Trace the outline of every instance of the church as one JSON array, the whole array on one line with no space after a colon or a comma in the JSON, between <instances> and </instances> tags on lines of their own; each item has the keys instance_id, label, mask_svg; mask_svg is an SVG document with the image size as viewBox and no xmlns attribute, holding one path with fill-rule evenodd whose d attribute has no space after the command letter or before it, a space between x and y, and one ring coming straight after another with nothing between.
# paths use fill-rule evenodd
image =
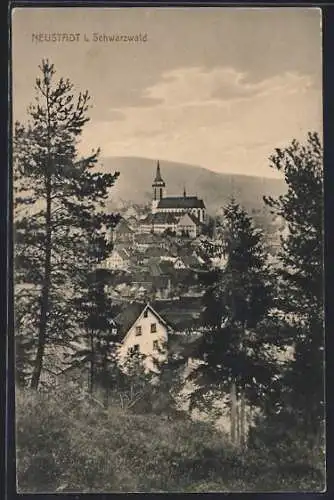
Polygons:
<instances>
[{"instance_id":1,"label":"church","mask_svg":"<svg viewBox=\"0 0 334 500\"><path fill-rule=\"evenodd\" d=\"M147 232L162 233L167 230L180 236L185 235L195 238L200 234L203 225L205 221L206 211L203 200L195 196L187 196L185 188L182 196L166 196L166 185L161 174L160 165L158 160L155 178L152 184L153 194L151 213L146 218L141 221L141 226L142 232Z\"/></svg>"}]
</instances>

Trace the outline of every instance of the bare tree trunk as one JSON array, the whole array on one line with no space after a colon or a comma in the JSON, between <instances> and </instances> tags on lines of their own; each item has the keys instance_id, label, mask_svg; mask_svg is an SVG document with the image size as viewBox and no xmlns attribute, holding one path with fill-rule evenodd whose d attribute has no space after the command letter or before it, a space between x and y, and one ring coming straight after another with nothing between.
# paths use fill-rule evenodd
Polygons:
<instances>
[{"instance_id":1,"label":"bare tree trunk","mask_svg":"<svg viewBox=\"0 0 334 500\"><path fill-rule=\"evenodd\" d=\"M51 277L51 256L52 234L51 222L52 188L51 177L52 179L51 164L51 125L50 114L49 89L47 89L46 96L47 120L47 160L45 176L46 208L45 220L46 228L45 253L44 270L44 277L41 296L41 302L40 317L38 339L37 350L31 381L31 388L37 390L39 384L43 363L45 349L47 325L49 308L49 300Z\"/></svg>"},{"instance_id":2,"label":"bare tree trunk","mask_svg":"<svg viewBox=\"0 0 334 500\"><path fill-rule=\"evenodd\" d=\"M236 434L237 428L236 430L237 418L237 406L236 385L234 379L231 384L230 397L231 401L230 416L230 432L231 442L236 445Z\"/></svg>"},{"instance_id":3,"label":"bare tree trunk","mask_svg":"<svg viewBox=\"0 0 334 500\"><path fill-rule=\"evenodd\" d=\"M245 446L246 440L245 421L245 399L243 390L241 391L240 406L240 443L242 448L246 447Z\"/></svg>"},{"instance_id":4,"label":"bare tree trunk","mask_svg":"<svg viewBox=\"0 0 334 500\"><path fill-rule=\"evenodd\" d=\"M236 409L236 443L235 443L238 447L240 444L240 411L238 398L237 396Z\"/></svg>"},{"instance_id":5,"label":"bare tree trunk","mask_svg":"<svg viewBox=\"0 0 334 500\"><path fill-rule=\"evenodd\" d=\"M41 303L39 327L37 350L31 381L31 388L32 388L37 390L41 374L45 349L47 325L47 318L49 310L49 299L51 275L51 176L49 175L46 182L46 234L45 251L44 274L44 280L41 297Z\"/></svg>"},{"instance_id":6,"label":"bare tree trunk","mask_svg":"<svg viewBox=\"0 0 334 500\"><path fill-rule=\"evenodd\" d=\"M90 389L90 394L93 395L94 389L94 379L95 365L95 361L94 342L94 334L92 328L90 331L91 355L90 368L90 386L89 391Z\"/></svg>"}]
</instances>

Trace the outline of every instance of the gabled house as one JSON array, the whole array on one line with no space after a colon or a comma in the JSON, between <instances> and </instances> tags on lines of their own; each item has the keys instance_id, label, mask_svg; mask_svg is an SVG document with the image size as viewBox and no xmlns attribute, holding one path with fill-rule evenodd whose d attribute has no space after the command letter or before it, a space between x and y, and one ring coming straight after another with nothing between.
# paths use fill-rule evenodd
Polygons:
<instances>
[{"instance_id":1,"label":"gabled house","mask_svg":"<svg viewBox=\"0 0 334 500\"><path fill-rule=\"evenodd\" d=\"M130 350L137 352L145 356L145 365L146 369L154 371L155 368L153 358L162 361L166 357L165 350L168 341L168 337L172 330L164 318L148 303L144 305L141 303L129 303L116 318L119 329L119 334L123 340L119 352L120 363L124 362Z\"/></svg>"},{"instance_id":2,"label":"gabled house","mask_svg":"<svg viewBox=\"0 0 334 500\"><path fill-rule=\"evenodd\" d=\"M127 221L123 218L121 218L119 222L114 229L112 235L113 241L117 243L133 243L134 237L134 232L131 228Z\"/></svg>"},{"instance_id":3,"label":"gabled house","mask_svg":"<svg viewBox=\"0 0 334 500\"><path fill-rule=\"evenodd\" d=\"M101 265L101 267L106 268L104 269L119 270L125 270L128 268L130 261L130 256L128 252L123 248L114 248L110 256L105 259Z\"/></svg>"},{"instance_id":4,"label":"gabled house","mask_svg":"<svg viewBox=\"0 0 334 500\"><path fill-rule=\"evenodd\" d=\"M174 269L181 270L188 269L195 269L202 265L200 263L196 256L192 255L188 255L186 256L181 256L177 258L174 262Z\"/></svg>"},{"instance_id":5,"label":"gabled house","mask_svg":"<svg viewBox=\"0 0 334 500\"><path fill-rule=\"evenodd\" d=\"M173 265L174 269L178 269L176 270L182 269L186 269L187 267L184 261L184 259L183 257L179 257L174 261Z\"/></svg>"},{"instance_id":6,"label":"gabled house","mask_svg":"<svg viewBox=\"0 0 334 500\"><path fill-rule=\"evenodd\" d=\"M169 213L152 213L148 214L146 218L140 221L140 228L141 232L146 233L154 233L159 234L164 233L167 229L174 233L176 228L177 222L177 218L173 214Z\"/></svg>"},{"instance_id":7,"label":"gabled house","mask_svg":"<svg viewBox=\"0 0 334 500\"><path fill-rule=\"evenodd\" d=\"M176 234L180 236L187 236L191 238L196 238L199 232L200 228L200 223L198 219L191 213L186 213L181 216L181 217L178 222L176 228Z\"/></svg>"}]
</instances>

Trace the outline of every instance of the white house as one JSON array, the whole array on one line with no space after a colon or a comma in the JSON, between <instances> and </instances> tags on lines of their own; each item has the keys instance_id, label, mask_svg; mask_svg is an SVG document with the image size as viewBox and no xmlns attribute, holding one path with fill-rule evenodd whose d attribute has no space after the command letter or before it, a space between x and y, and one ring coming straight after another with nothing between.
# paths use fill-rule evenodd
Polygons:
<instances>
[{"instance_id":1,"label":"white house","mask_svg":"<svg viewBox=\"0 0 334 500\"><path fill-rule=\"evenodd\" d=\"M187 267L184 261L181 257L178 257L174 262L173 266L175 270L176 269L186 269Z\"/></svg>"},{"instance_id":2,"label":"white house","mask_svg":"<svg viewBox=\"0 0 334 500\"><path fill-rule=\"evenodd\" d=\"M166 347L168 339L168 335L172 328L167 323L150 304L143 305L137 303L127 304L125 309L117 316L116 321L118 323L120 333L123 338L119 353L120 362L124 361L127 356L130 349L139 353L145 356L145 367L149 370L154 371L154 358L160 361L164 360L166 355L164 351Z\"/></svg>"},{"instance_id":3,"label":"white house","mask_svg":"<svg viewBox=\"0 0 334 500\"><path fill-rule=\"evenodd\" d=\"M186 213L182 215L177 224L176 231L178 235L182 235L185 234L192 238L196 238L198 231L199 221L190 213Z\"/></svg>"},{"instance_id":4,"label":"white house","mask_svg":"<svg viewBox=\"0 0 334 500\"><path fill-rule=\"evenodd\" d=\"M129 256L128 252L124 249L114 249L109 257L106 258L102 264L103 268L115 270L126 270L129 264Z\"/></svg>"}]
</instances>

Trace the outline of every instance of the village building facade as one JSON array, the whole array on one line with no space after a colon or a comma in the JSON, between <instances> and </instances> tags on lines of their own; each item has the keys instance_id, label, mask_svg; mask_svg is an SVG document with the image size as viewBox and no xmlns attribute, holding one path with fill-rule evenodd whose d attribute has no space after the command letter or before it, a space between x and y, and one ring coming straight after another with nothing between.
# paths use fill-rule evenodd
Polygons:
<instances>
[{"instance_id":1,"label":"village building facade","mask_svg":"<svg viewBox=\"0 0 334 500\"><path fill-rule=\"evenodd\" d=\"M156 175L152 185L153 193L151 212L145 218L140 220L140 231L144 233L155 233L160 234L166 232L173 233L178 236L187 236L195 239L201 232L206 216L206 210L204 202L196 196L187 196L185 188L182 196L166 196L166 185L161 175L160 165L158 160L157 166Z\"/></svg>"}]
</instances>

